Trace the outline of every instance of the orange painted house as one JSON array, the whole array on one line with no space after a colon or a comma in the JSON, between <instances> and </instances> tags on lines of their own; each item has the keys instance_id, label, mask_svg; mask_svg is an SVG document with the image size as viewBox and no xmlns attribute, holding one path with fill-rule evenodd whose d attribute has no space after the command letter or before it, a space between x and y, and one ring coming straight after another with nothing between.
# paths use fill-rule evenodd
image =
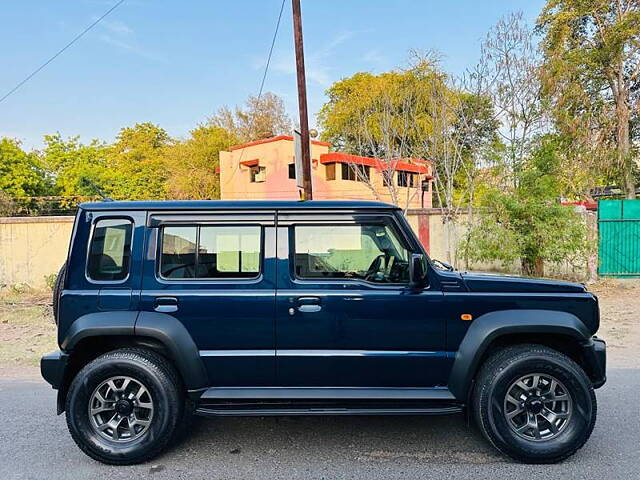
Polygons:
<instances>
[{"instance_id":1,"label":"orange painted house","mask_svg":"<svg viewBox=\"0 0 640 480\"><path fill-rule=\"evenodd\" d=\"M399 206L405 208L430 208L432 204L432 164L429 160L415 159L403 159L395 161L390 165L378 159L330 151L331 143L311 140L313 197L317 200L376 200L393 203L391 192L387 182L393 182ZM232 147L227 151L220 152L220 178L221 200L250 199L270 199L295 200L299 198L299 190L296 186L294 159L294 143L292 137L281 135Z\"/></svg>"}]
</instances>

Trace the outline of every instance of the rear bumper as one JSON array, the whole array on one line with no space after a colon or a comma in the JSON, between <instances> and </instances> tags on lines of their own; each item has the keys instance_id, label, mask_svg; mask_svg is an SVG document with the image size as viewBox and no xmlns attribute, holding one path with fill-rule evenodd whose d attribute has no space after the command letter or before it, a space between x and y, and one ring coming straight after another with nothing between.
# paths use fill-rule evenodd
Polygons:
<instances>
[{"instance_id":1,"label":"rear bumper","mask_svg":"<svg viewBox=\"0 0 640 480\"><path fill-rule=\"evenodd\" d=\"M60 351L55 351L42 357L40 364L42 377L55 389L59 389L63 383L65 371L68 363L68 355Z\"/></svg>"},{"instance_id":2,"label":"rear bumper","mask_svg":"<svg viewBox=\"0 0 640 480\"><path fill-rule=\"evenodd\" d=\"M589 375L593 385L596 389L604 385L606 381L606 345L605 341L596 337L592 337L583 347L583 355Z\"/></svg>"}]
</instances>

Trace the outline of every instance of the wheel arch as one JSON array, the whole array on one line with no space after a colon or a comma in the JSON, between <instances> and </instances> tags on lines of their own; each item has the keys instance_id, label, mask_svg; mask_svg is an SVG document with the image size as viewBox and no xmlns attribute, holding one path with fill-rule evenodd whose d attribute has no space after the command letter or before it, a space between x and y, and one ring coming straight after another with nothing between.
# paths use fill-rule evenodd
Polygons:
<instances>
[{"instance_id":1,"label":"wheel arch","mask_svg":"<svg viewBox=\"0 0 640 480\"><path fill-rule=\"evenodd\" d=\"M176 318L166 314L146 312L101 312L88 314L77 319L70 327L60 346L69 358L58 393L58 413L62 413L67 390L71 382L78 372L88 363L106 352L121 348L141 347L150 349L164 356L174 364L179 373L185 389L190 392L202 390L208 386L208 378L197 347L188 331Z\"/></svg>"},{"instance_id":2,"label":"wheel arch","mask_svg":"<svg viewBox=\"0 0 640 480\"><path fill-rule=\"evenodd\" d=\"M583 367L587 366L582 358L582 346L589 342L591 336L586 326L573 314L566 312L546 310L506 310L487 313L477 318L469 328L459 347L455 357L448 383L450 391L460 401L467 403L473 387L473 382L482 363L496 350L506 346L524 343L534 343L548 346L568 355Z\"/></svg>"}]
</instances>

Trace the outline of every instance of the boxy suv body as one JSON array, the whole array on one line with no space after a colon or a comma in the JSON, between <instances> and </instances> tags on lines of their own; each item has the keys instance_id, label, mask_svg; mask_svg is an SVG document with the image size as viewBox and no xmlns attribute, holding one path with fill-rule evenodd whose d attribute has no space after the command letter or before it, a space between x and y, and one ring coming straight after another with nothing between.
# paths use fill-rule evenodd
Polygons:
<instances>
[{"instance_id":1,"label":"boxy suv body","mask_svg":"<svg viewBox=\"0 0 640 480\"><path fill-rule=\"evenodd\" d=\"M76 218L67 262L58 277L54 300L60 350L41 359L42 376L58 391L58 413L65 411L69 430L81 450L104 463L129 464L150 459L187 430L191 415L427 414L470 412L487 439L502 452L524 462L557 462L572 454L586 442L596 421L595 389L605 383L605 343L594 336L600 323L597 299L580 284L455 271L445 264L429 259L400 210L387 204L363 202L249 202L191 201L183 202L111 202L82 204Z\"/></svg>"}]
</instances>

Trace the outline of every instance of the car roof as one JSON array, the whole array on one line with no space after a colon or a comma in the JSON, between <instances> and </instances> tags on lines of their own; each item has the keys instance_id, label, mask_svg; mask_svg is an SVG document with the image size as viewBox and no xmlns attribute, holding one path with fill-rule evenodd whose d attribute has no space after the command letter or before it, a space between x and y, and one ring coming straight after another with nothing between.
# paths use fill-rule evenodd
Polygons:
<instances>
[{"instance_id":1,"label":"car roof","mask_svg":"<svg viewBox=\"0 0 640 480\"><path fill-rule=\"evenodd\" d=\"M240 201L204 200L170 200L166 201L109 201L82 203L79 207L86 210L199 210L281 210L336 209L398 209L397 206L383 202L365 201L260 201L254 200Z\"/></svg>"}]
</instances>

